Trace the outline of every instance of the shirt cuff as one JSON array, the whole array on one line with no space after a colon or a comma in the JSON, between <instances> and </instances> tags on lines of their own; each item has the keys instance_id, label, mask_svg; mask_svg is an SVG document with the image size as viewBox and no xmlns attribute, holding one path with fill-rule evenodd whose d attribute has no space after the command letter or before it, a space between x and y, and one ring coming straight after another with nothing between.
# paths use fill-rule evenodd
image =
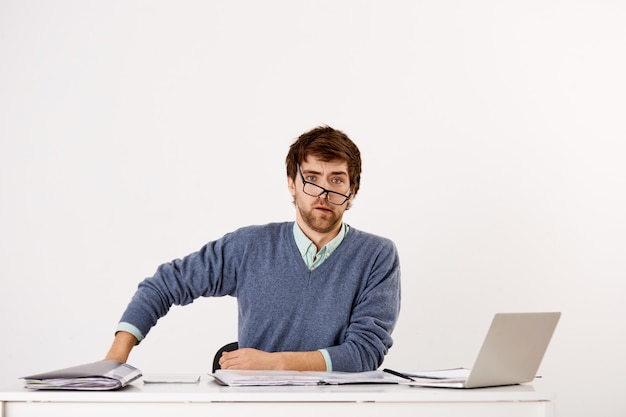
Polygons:
<instances>
[{"instance_id":1,"label":"shirt cuff","mask_svg":"<svg viewBox=\"0 0 626 417\"><path fill-rule=\"evenodd\" d=\"M323 356L326 363L326 370L327 372L331 372L332 370L332 361L328 352L326 349L320 349L319 352L321 352Z\"/></svg>"},{"instance_id":2,"label":"shirt cuff","mask_svg":"<svg viewBox=\"0 0 626 417\"><path fill-rule=\"evenodd\" d=\"M126 322L120 322L118 325L116 332L123 331L127 332L131 334L136 338L138 342L137 343L141 342L144 338L144 336L138 328L131 324Z\"/></svg>"}]
</instances>

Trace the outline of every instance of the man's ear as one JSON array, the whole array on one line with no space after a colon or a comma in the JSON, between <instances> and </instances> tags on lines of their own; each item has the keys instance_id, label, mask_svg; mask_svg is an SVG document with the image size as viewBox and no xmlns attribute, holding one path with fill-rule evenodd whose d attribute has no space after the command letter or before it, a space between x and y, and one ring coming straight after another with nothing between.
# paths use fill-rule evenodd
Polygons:
<instances>
[{"instance_id":1,"label":"man's ear","mask_svg":"<svg viewBox=\"0 0 626 417\"><path fill-rule=\"evenodd\" d=\"M290 177L289 176L287 177L289 192L290 190L291 196L295 198L295 184L294 180Z\"/></svg>"}]
</instances>

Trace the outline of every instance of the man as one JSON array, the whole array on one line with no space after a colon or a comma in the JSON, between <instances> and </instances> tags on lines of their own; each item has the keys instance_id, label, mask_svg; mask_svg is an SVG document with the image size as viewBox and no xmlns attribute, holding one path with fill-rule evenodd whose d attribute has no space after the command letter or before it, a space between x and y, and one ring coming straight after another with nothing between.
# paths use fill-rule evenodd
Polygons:
<instances>
[{"instance_id":1,"label":"man","mask_svg":"<svg viewBox=\"0 0 626 417\"><path fill-rule=\"evenodd\" d=\"M245 227L207 244L197 252L160 266L154 276L142 281L123 315L107 358L125 362L133 346L139 343L173 304L184 305L199 297L231 295L238 298L238 335L239 349L222 355L220 365L222 369L264 369L338 371L364 371L378 369L392 343L391 333L398 317L400 305L400 267L396 247L390 240L360 231L343 222L343 216L360 188L361 160L359 148L342 132L324 125L303 134L291 145L286 160L288 186L296 209L296 221Z\"/></svg>"}]
</instances>

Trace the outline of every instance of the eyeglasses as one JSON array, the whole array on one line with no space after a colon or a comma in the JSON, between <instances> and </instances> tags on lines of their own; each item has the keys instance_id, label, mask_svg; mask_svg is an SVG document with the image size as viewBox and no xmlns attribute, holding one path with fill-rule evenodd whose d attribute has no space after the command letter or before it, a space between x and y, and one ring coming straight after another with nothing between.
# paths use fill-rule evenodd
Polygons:
<instances>
[{"instance_id":1,"label":"eyeglasses","mask_svg":"<svg viewBox=\"0 0 626 417\"><path fill-rule=\"evenodd\" d=\"M299 164L298 163L297 168L303 182L303 190L305 194L315 197L320 197L325 194L328 202L335 205L342 205L349 200L352 194L346 195L333 191L324 188L320 186L305 180Z\"/></svg>"}]
</instances>

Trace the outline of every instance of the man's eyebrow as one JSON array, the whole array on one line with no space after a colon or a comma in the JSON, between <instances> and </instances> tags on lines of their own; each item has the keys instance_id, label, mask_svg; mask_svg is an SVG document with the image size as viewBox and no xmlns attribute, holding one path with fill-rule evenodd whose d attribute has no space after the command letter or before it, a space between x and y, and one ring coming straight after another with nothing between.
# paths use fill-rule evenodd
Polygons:
<instances>
[{"instance_id":1,"label":"man's eyebrow","mask_svg":"<svg viewBox=\"0 0 626 417\"><path fill-rule=\"evenodd\" d=\"M301 168L302 173L310 174L321 175L321 172L313 169L303 169ZM345 171L331 171L328 175L337 176L341 175L348 176L348 173Z\"/></svg>"},{"instance_id":2,"label":"man's eyebrow","mask_svg":"<svg viewBox=\"0 0 626 417\"><path fill-rule=\"evenodd\" d=\"M309 174L314 174L319 175L320 173L320 172L313 169L302 169L301 167L301 171L304 175L304 173Z\"/></svg>"}]
</instances>

